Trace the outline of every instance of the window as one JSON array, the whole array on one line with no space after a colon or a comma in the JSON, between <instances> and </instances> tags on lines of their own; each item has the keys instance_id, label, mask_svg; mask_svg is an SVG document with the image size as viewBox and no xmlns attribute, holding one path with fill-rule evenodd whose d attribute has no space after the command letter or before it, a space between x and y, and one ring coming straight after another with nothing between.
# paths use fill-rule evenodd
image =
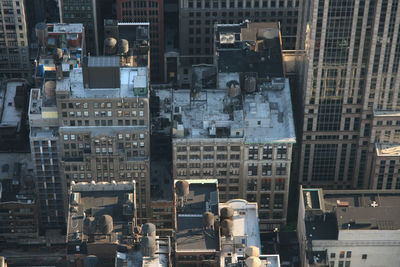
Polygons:
<instances>
[{"instance_id":1,"label":"window","mask_svg":"<svg viewBox=\"0 0 400 267\"><path fill-rule=\"evenodd\" d=\"M346 254L346 258L351 258L352 251L351 253L351 251L347 251Z\"/></svg>"},{"instance_id":2,"label":"window","mask_svg":"<svg viewBox=\"0 0 400 267\"><path fill-rule=\"evenodd\" d=\"M283 201L284 199L283 194L275 194L274 203L274 209L282 209L283 207Z\"/></svg>"},{"instance_id":3,"label":"window","mask_svg":"<svg viewBox=\"0 0 400 267\"><path fill-rule=\"evenodd\" d=\"M286 144L282 144L284 145L279 145L277 151L277 158L280 159L286 159L287 149L287 148Z\"/></svg>"},{"instance_id":4,"label":"window","mask_svg":"<svg viewBox=\"0 0 400 267\"><path fill-rule=\"evenodd\" d=\"M367 254L362 254L362 259L367 259Z\"/></svg>"},{"instance_id":5,"label":"window","mask_svg":"<svg viewBox=\"0 0 400 267\"><path fill-rule=\"evenodd\" d=\"M345 263L345 267L350 267L350 263L352 263L350 261L346 261Z\"/></svg>"},{"instance_id":6,"label":"window","mask_svg":"<svg viewBox=\"0 0 400 267\"><path fill-rule=\"evenodd\" d=\"M339 255L340 258L344 258L345 254L344 250L343 252L342 250L340 253L340 257Z\"/></svg>"},{"instance_id":7,"label":"window","mask_svg":"<svg viewBox=\"0 0 400 267\"><path fill-rule=\"evenodd\" d=\"M257 160L258 158L258 147L254 146L250 146L249 149L248 159L251 160Z\"/></svg>"},{"instance_id":8,"label":"window","mask_svg":"<svg viewBox=\"0 0 400 267\"><path fill-rule=\"evenodd\" d=\"M265 145L263 148L263 159L272 159L273 146L271 145Z\"/></svg>"},{"instance_id":9,"label":"window","mask_svg":"<svg viewBox=\"0 0 400 267\"><path fill-rule=\"evenodd\" d=\"M258 174L258 165L256 164L249 164L248 167L248 175L251 176L257 176Z\"/></svg>"},{"instance_id":10,"label":"window","mask_svg":"<svg viewBox=\"0 0 400 267\"><path fill-rule=\"evenodd\" d=\"M331 253L330 256L330 258L335 258L336 254L335 256L335 253Z\"/></svg>"},{"instance_id":11,"label":"window","mask_svg":"<svg viewBox=\"0 0 400 267\"><path fill-rule=\"evenodd\" d=\"M276 167L276 175L286 175L287 171L286 170L287 164L285 163L278 163Z\"/></svg>"},{"instance_id":12,"label":"window","mask_svg":"<svg viewBox=\"0 0 400 267\"><path fill-rule=\"evenodd\" d=\"M262 175L265 176L271 176L272 174L272 163L264 163L262 166Z\"/></svg>"}]
</instances>

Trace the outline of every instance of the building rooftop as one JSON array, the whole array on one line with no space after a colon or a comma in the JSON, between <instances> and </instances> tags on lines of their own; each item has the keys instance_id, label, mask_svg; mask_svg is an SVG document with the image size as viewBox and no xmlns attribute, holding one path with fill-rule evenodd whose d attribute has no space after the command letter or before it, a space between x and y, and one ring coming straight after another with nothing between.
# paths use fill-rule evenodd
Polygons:
<instances>
[{"instance_id":1,"label":"building rooftop","mask_svg":"<svg viewBox=\"0 0 400 267\"><path fill-rule=\"evenodd\" d=\"M83 74L81 68L75 68L70 71L70 76L57 81L56 91L70 91L70 98L113 98L136 97L147 96L148 72L147 67L122 67L120 70L120 88L85 88L83 82ZM145 92L140 91L144 88Z\"/></svg>"},{"instance_id":2,"label":"building rooftop","mask_svg":"<svg viewBox=\"0 0 400 267\"><path fill-rule=\"evenodd\" d=\"M21 118L23 109L22 107L18 107L18 95L22 89L22 92L24 87L24 82L20 81L8 81L6 87L6 91L1 95L3 95L0 99L3 105L2 110L1 116L0 127L11 127L9 126L17 127L20 123ZM4 96L4 100L2 99Z\"/></svg>"},{"instance_id":3,"label":"building rooftop","mask_svg":"<svg viewBox=\"0 0 400 267\"><path fill-rule=\"evenodd\" d=\"M143 266L150 267L165 267L169 266L171 250L170 246L170 242L168 242L168 239L163 239L157 236L156 237L156 244L155 255L152 257L147 257L142 254L140 247L136 249L134 248L129 249L122 252L117 251L116 256L116 261L115 267L134 267L139 266L139 267Z\"/></svg>"},{"instance_id":4,"label":"building rooftop","mask_svg":"<svg viewBox=\"0 0 400 267\"><path fill-rule=\"evenodd\" d=\"M215 30L215 34L218 68L218 73L234 73L251 72L256 74L258 78L263 78L284 77L282 56L280 31L278 23L255 23L245 22L241 24L217 24Z\"/></svg>"},{"instance_id":5,"label":"building rooftop","mask_svg":"<svg viewBox=\"0 0 400 267\"><path fill-rule=\"evenodd\" d=\"M200 95L195 99L191 98L191 90L179 90L175 91L165 90L160 90L155 93L160 99L160 116L166 119L171 120L171 112L178 125L173 126L178 130L181 129L182 135L175 138L203 139L212 138L222 138L243 139L245 143L295 142L295 134L289 84L285 79L284 89L278 90L260 89L260 91L250 94L246 94L241 98L236 98L228 97L224 90L207 90L201 91Z\"/></svg>"},{"instance_id":6,"label":"building rooftop","mask_svg":"<svg viewBox=\"0 0 400 267\"><path fill-rule=\"evenodd\" d=\"M246 241L246 247L251 246L255 246L261 249L260 233L259 229L258 216L258 212L257 203L251 203L241 199L234 199L236 200L231 200L225 203L220 203L219 206L220 210L225 207L229 207L233 209L234 213L233 220L233 228L232 235L235 237L245 237ZM243 255L242 253L238 255Z\"/></svg>"},{"instance_id":7,"label":"building rooftop","mask_svg":"<svg viewBox=\"0 0 400 267\"><path fill-rule=\"evenodd\" d=\"M128 224L134 220L136 212L135 201L135 182L113 182L109 183L108 182L90 183L82 182L71 185L70 192L70 205L68 217L67 236L67 240L69 244L68 249L68 254L75 254L84 253L83 244L87 242L87 247L96 243L104 243L111 244L126 237L128 230Z\"/></svg>"},{"instance_id":8,"label":"building rooftop","mask_svg":"<svg viewBox=\"0 0 400 267\"><path fill-rule=\"evenodd\" d=\"M35 199L35 185L33 169L33 164L31 160L31 153L0 153L0 202L13 202L32 203Z\"/></svg>"},{"instance_id":9,"label":"building rooftop","mask_svg":"<svg viewBox=\"0 0 400 267\"><path fill-rule=\"evenodd\" d=\"M192 179L187 181L189 184L189 194L183 201L183 206L177 207L177 213L176 218L177 222L176 237L176 252L195 251L219 251L219 238L216 231L209 229L204 229L203 224L203 212L212 212L216 218L218 215L218 200L217 179L200 180Z\"/></svg>"},{"instance_id":10,"label":"building rooftop","mask_svg":"<svg viewBox=\"0 0 400 267\"><path fill-rule=\"evenodd\" d=\"M307 236L314 240L328 239L337 240L338 235L341 231L356 230L400 230L400 215L399 211L400 201L400 193L391 191L365 190L348 190L344 191L313 189L307 189L303 188L302 191L307 219L305 220Z\"/></svg>"}]
</instances>

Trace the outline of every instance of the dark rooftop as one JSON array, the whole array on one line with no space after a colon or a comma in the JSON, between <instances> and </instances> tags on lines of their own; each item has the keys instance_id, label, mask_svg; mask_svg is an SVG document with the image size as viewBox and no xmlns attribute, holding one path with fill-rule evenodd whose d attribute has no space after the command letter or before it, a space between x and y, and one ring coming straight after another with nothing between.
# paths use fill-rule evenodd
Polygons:
<instances>
[{"instance_id":1,"label":"dark rooftop","mask_svg":"<svg viewBox=\"0 0 400 267\"><path fill-rule=\"evenodd\" d=\"M218 215L218 198L217 181L212 179L205 180L187 180L189 184L189 195L187 196L183 207L177 207L177 222L176 241L177 251L198 250L219 250L219 245L218 234L212 230L207 230L203 228L202 216L204 212L209 211L213 213L216 218Z\"/></svg>"},{"instance_id":2,"label":"dark rooftop","mask_svg":"<svg viewBox=\"0 0 400 267\"><path fill-rule=\"evenodd\" d=\"M337 239L339 230L396 230L400 229L400 192L376 190L350 190L344 191L313 189L303 189L303 194L305 209L305 222L307 238L315 240Z\"/></svg>"},{"instance_id":3,"label":"dark rooftop","mask_svg":"<svg viewBox=\"0 0 400 267\"><path fill-rule=\"evenodd\" d=\"M125 182L111 183L103 182L95 184L87 183L78 183L71 186L68 226L68 242L77 243L85 241L92 243L100 242L105 243L112 243L123 236L128 234L128 223L133 220L135 209L135 181L130 182ZM84 220L92 217L96 219L103 215L110 215L112 218L112 230L110 234L98 233L96 228L90 231L96 230L96 232L88 233L84 229Z\"/></svg>"},{"instance_id":4,"label":"dark rooftop","mask_svg":"<svg viewBox=\"0 0 400 267\"><path fill-rule=\"evenodd\" d=\"M246 23L234 25L230 24L226 25L222 24L217 24L215 32L218 67L218 72L228 73L235 72L250 72L257 73L258 78L265 78L284 77L283 69L281 45L279 26L277 23L250 23Z\"/></svg>"}]
</instances>

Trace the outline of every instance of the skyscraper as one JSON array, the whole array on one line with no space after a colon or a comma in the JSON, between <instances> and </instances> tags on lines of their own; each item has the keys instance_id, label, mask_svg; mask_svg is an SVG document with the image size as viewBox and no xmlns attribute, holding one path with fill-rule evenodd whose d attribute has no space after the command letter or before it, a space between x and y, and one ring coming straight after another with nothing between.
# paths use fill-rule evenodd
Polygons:
<instances>
[{"instance_id":1,"label":"skyscraper","mask_svg":"<svg viewBox=\"0 0 400 267\"><path fill-rule=\"evenodd\" d=\"M25 17L24 1L15 1L5 0L0 2L0 78L17 78L28 77L31 71L31 66L29 62L28 50L27 27Z\"/></svg>"},{"instance_id":2,"label":"skyscraper","mask_svg":"<svg viewBox=\"0 0 400 267\"><path fill-rule=\"evenodd\" d=\"M399 2L390 0L339 0L306 0L301 2L297 43L297 49L305 51L305 57L298 72L304 92L303 101L304 115L302 145L299 181L306 185L321 186L327 188L367 188L374 184L373 180L380 179L372 174L371 165L375 165L376 144L383 143L396 147L395 143L400 143L400 97L399 93L400 81L399 63L400 57L400 40L399 36L400 14ZM382 181L390 170L389 161L383 163ZM397 179L397 167L392 170L392 181Z\"/></svg>"}]
</instances>

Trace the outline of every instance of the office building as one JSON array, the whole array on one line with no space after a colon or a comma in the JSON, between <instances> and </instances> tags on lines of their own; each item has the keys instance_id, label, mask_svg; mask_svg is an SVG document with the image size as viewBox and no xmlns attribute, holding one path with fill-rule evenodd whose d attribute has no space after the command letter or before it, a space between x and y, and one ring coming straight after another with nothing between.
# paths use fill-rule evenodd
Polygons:
<instances>
[{"instance_id":1,"label":"office building","mask_svg":"<svg viewBox=\"0 0 400 267\"><path fill-rule=\"evenodd\" d=\"M164 1L160 0L147 1L135 0L116 0L117 18L119 22L150 22L150 50L151 48L150 57L151 75L150 75L152 83L162 82L164 79Z\"/></svg>"},{"instance_id":2,"label":"office building","mask_svg":"<svg viewBox=\"0 0 400 267\"><path fill-rule=\"evenodd\" d=\"M74 181L115 181L136 180L138 189L137 197L138 217L143 220L147 216L146 207L150 212L150 193L149 162L150 153L149 118L149 110L148 45L138 40L139 44L129 45L128 40L120 40L117 47L115 39L107 49L110 55L99 57L88 57L83 59L82 68L74 68L57 81L56 91L60 140L60 154L64 177L67 183ZM137 27L146 27L141 24Z\"/></svg>"},{"instance_id":3,"label":"office building","mask_svg":"<svg viewBox=\"0 0 400 267\"><path fill-rule=\"evenodd\" d=\"M61 174L62 168L60 159L59 126L56 98L56 73L68 75L70 68L79 67L81 58L84 53L84 29L82 24L45 24L44 23L36 25L36 30L39 47L39 53L34 77L37 88L33 88L30 93L28 113L30 132L30 145L32 157L35 164L35 171L39 210L39 218L41 230L53 228L61 228L65 226L66 212L66 183ZM62 62L63 65L58 65Z\"/></svg>"},{"instance_id":4,"label":"office building","mask_svg":"<svg viewBox=\"0 0 400 267\"><path fill-rule=\"evenodd\" d=\"M256 24L218 25L217 44L218 54L216 67L200 65L196 66L192 90L180 90L174 91L160 90L156 92L160 99L160 116L165 119L171 119L173 156L173 179L218 179L220 200L224 202L231 199L241 198L258 203L261 232L269 231L286 223L286 217L293 145L296 141L294 129L289 81L283 77L279 32L277 24ZM222 40L236 35L244 39L236 40L232 37L232 43L227 44ZM250 46L246 53L242 46L246 39Z\"/></svg>"},{"instance_id":5,"label":"office building","mask_svg":"<svg viewBox=\"0 0 400 267\"><path fill-rule=\"evenodd\" d=\"M308 189L300 187L298 222L297 230L300 247L300 255L302 266L330 266L364 266L368 267L377 266L399 266L399 257L395 256L400 252L399 230L400 226L399 208L400 194L392 190L336 190Z\"/></svg>"},{"instance_id":6,"label":"office building","mask_svg":"<svg viewBox=\"0 0 400 267\"><path fill-rule=\"evenodd\" d=\"M101 266L112 266L114 265L117 248L126 239L132 238L133 230L136 225L136 189L134 181L114 182L80 182L76 183L72 182L68 195L69 200L67 230L67 258L69 266L79 266L79 262L92 261L96 261L101 262ZM88 260L88 255L92 256Z\"/></svg>"},{"instance_id":7,"label":"office building","mask_svg":"<svg viewBox=\"0 0 400 267\"><path fill-rule=\"evenodd\" d=\"M24 5L25 1L19 0L5 0L0 2L0 75L0 79L19 78L27 78L30 76L32 67L29 61L27 26L25 15L25 7Z\"/></svg>"},{"instance_id":8,"label":"office building","mask_svg":"<svg viewBox=\"0 0 400 267\"><path fill-rule=\"evenodd\" d=\"M238 24L248 20L252 22L279 22L282 34L282 42L284 49L292 49L295 47L297 26L298 10L299 1L283 0L284 1L264 0L215 0L211 1L193 0L179 0L179 44L180 54L179 56L180 68L178 76L183 88L190 84L191 76L191 71L190 69L193 64L205 63L210 65L213 61L214 47L214 24Z\"/></svg>"},{"instance_id":9,"label":"office building","mask_svg":"<svg viewBox=\"0 0 400 267\"><path fill-rule=\"evenodd\" d=\"M2 153L0 156L0 234L0 247L3 249L9 247L18 247L30 244L38 244L39 229L38 212L38 204L35 195L35 183L33 173L33 167L29 153Z\"/></svg>"},{"instance_id":10,"label":"office building","mask_svg":"<svg viewBox=\"0 0 400 267\"><path fill-rule=\"evenodd\" d=\"M306 0L299 6L299 25L297 49L305 51L304 61L300 64L299 73L300 81L303 92L303 106L304 116L299 178L299 183L330 189L371 188L378 183L371 168L377 164L373 162L376 144L385 144L397 143L400 136L400 120L398 112L400 106L399 95L400 71L399 73L400 51L399 21L400 7L398 1L381 0L377 1L322 1Z\"/></svg>"}]
</instances>

